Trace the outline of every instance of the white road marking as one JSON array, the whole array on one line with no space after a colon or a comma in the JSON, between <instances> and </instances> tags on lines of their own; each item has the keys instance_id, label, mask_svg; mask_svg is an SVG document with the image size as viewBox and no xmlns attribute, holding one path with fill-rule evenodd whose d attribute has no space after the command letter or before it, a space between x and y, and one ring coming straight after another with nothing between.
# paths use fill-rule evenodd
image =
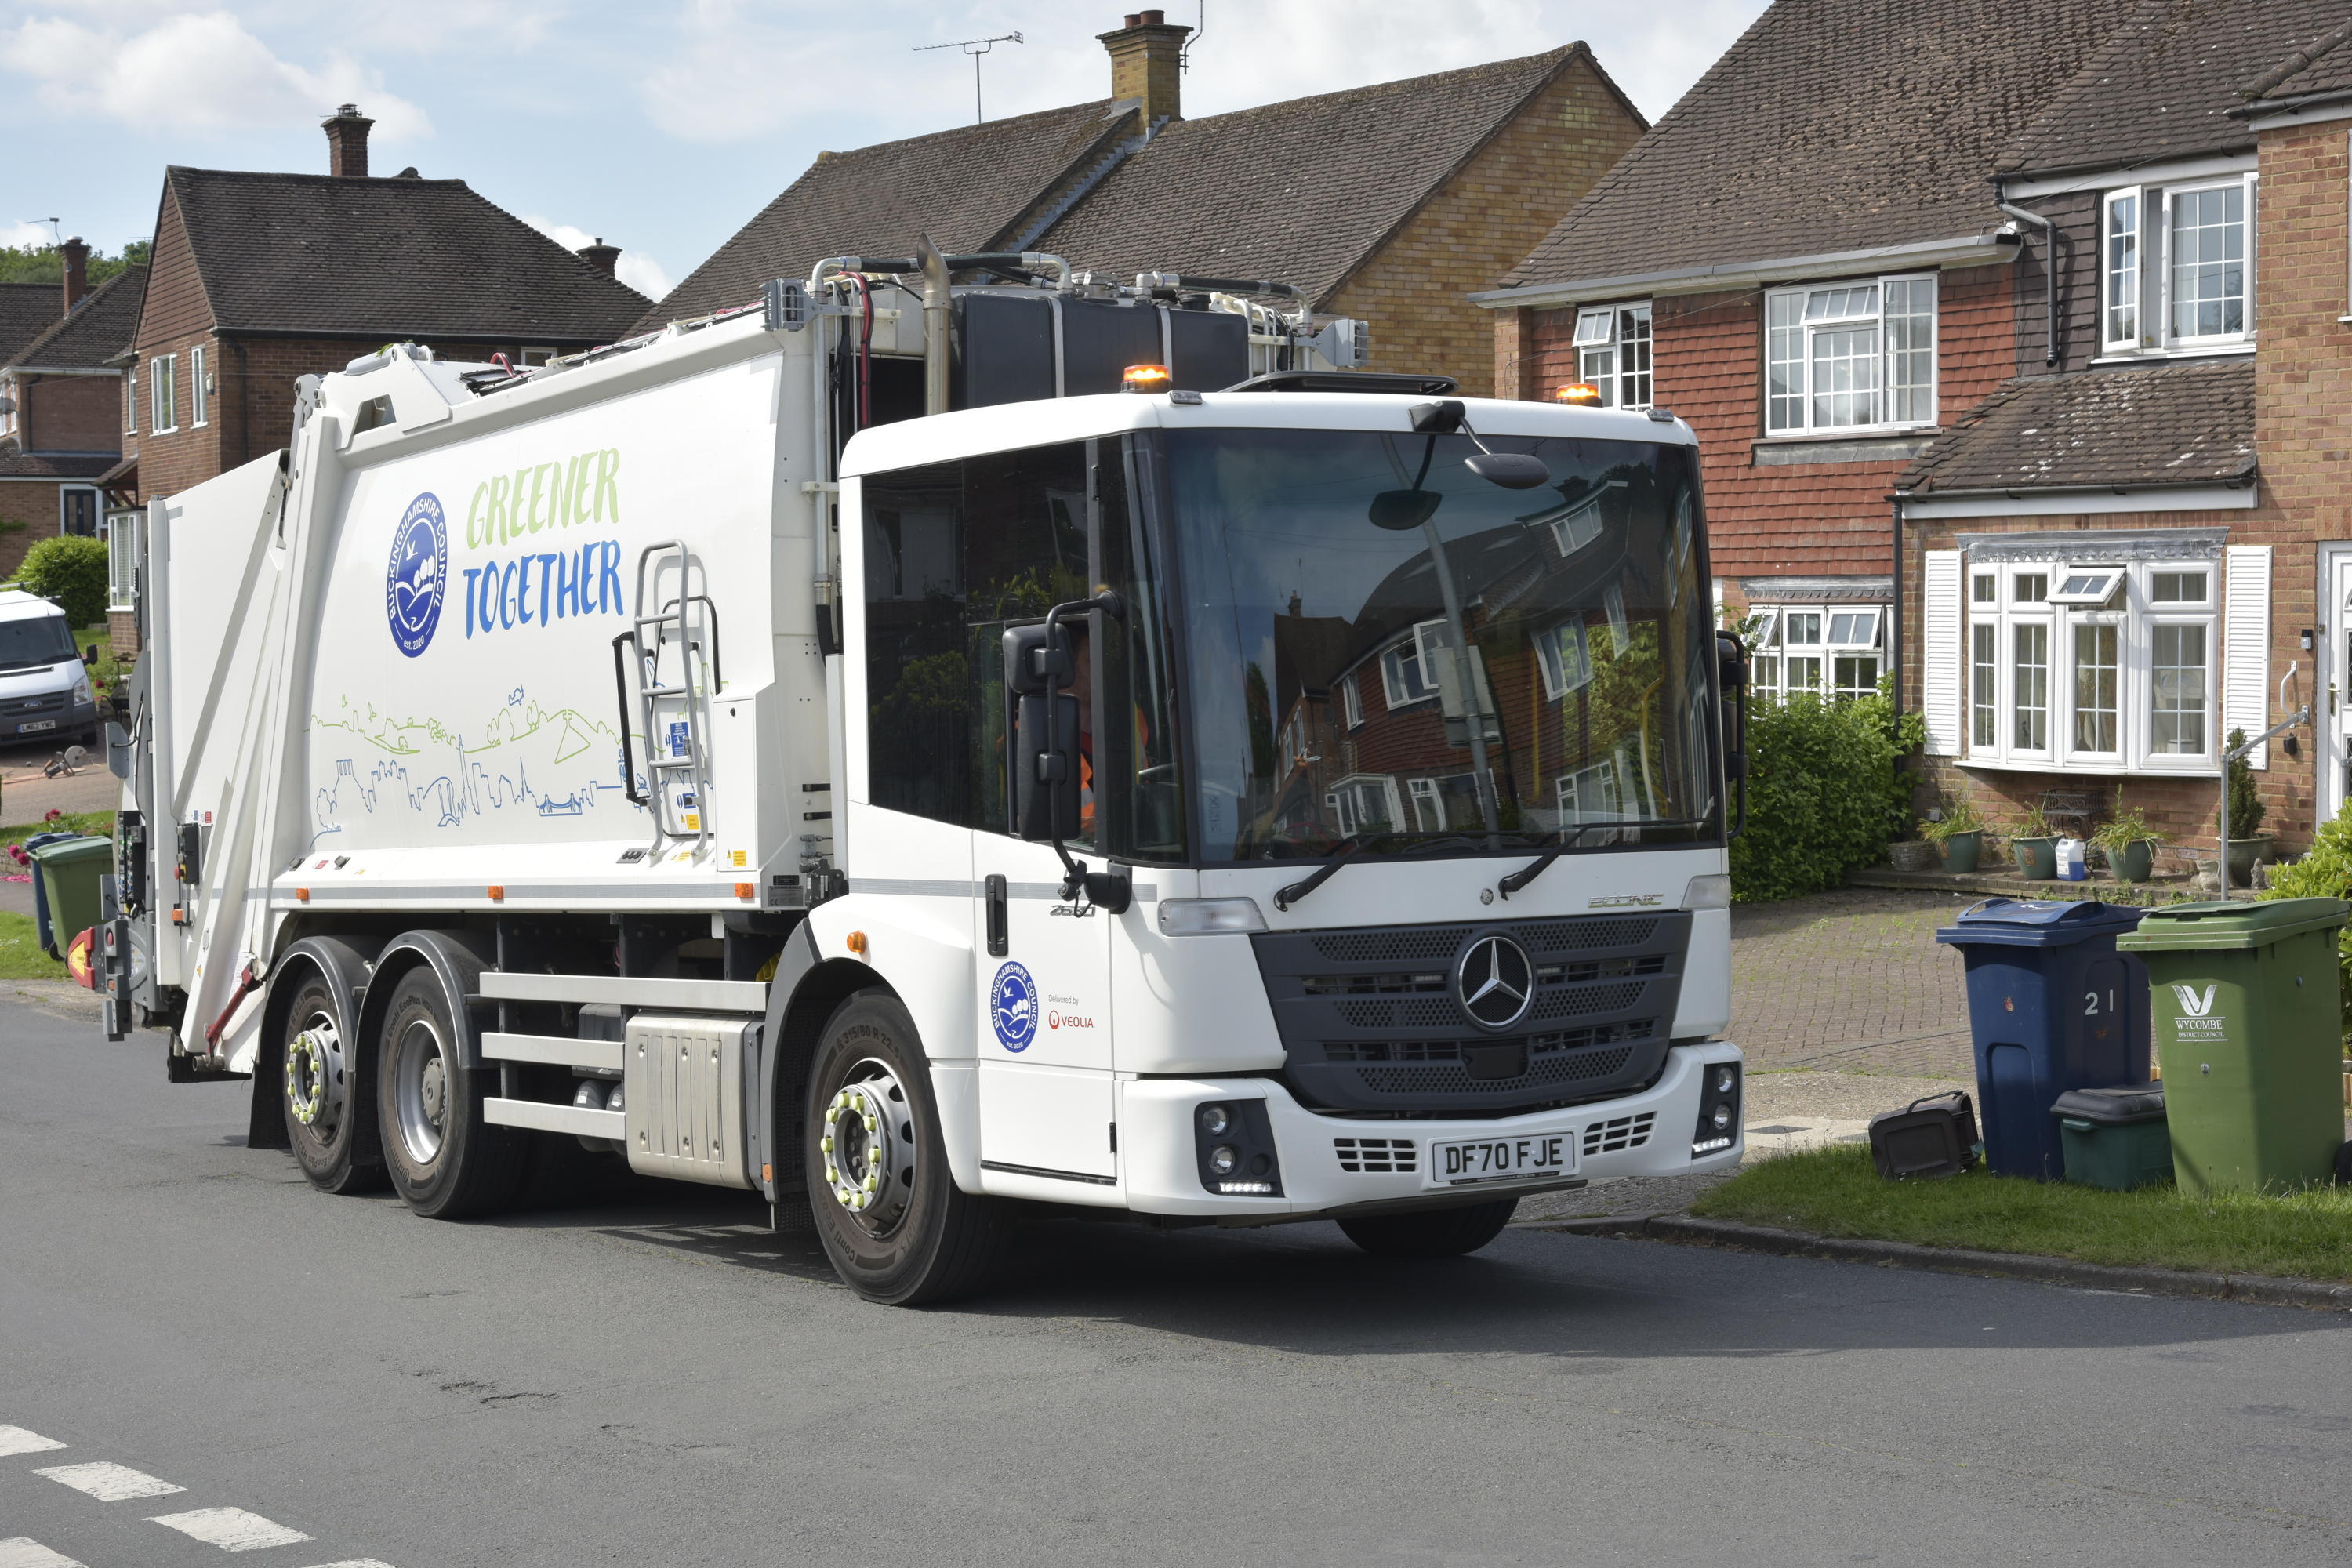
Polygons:
<instances>
[{"instance_id":1,"label":"white road marking","mask_svg":"<svg viewBox=\"0 0 2352 1568\"><path fill-rule=\"evenodd\" d=\"M316 1568L392 1568L391 1564L372 1558L368 1559L348 1560L332 1563L316 1565ZM9 1568L5 1563L0 1563L0 1568Z\"/></svg>"},{"instance_id":2,"label":"white road marking","mask_svg":"<svg viewBox=\"0 0 2352 1568\"><path fill-rule=\"evenodd\" d=\"M153 1517L150 1520L227 1551L239 1552L273 1547L312 1539L310 1535L281 1525L239 1508L221 1507Z\"/></svg>"},{"instance_id":3,"label":"white road marking","mask_svg":"<svg viewBox=\"0 0 2352 1568\"><path fill-rule=\"evenodd\" d=\"M0 1539L0 1568L84 1568L80 1563L60 1554L28 1537Z\"/></svg>"},{"instance_id":4,"label":"white road marking","mask_svg":"<svg viewBox=\"0 0 2352 1568\"><path fill-rule=\"evenodd\" d=\"M178 1493L185 1489L111 1462L94 1462L41 1468L33 1471L88 1494L101 1502Z\"/></svg>"},{"instance_id":5,"label":"white road marking","mask_svg":"<svg viewBox=\"0 0 2352 1568\"><path fill-rule=\"evenodd\" d=\"M15 1426L0 1424L0 1458L65 1448L68 1445Z\"/></svg>"}]
</instances>

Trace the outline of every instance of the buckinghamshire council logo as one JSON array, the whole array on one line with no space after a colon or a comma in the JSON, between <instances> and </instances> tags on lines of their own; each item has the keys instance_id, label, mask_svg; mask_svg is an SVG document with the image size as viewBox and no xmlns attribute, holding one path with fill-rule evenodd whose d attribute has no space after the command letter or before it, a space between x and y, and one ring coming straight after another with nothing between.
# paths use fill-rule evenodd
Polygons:
<instances>
[{"instance_id":1,"label":"buckinghamshire council logo","mask_svg":"<svg viewBox=\"0 0 2352 1568\"><path fill-rule=\"evenodd\" d=\"M1000 1042L1011 1052L1019 1053L1033 1042L1039 1019L1038 994L1029 972L1019 962L1008 962L1000 968L991 990L992 1022Z\"/></svg>"},{"instance_id":2,"label":"buckinghamshire council logo","mask_svg":"<svg viewBox=\"0 0 2352 1568\"><path fill-rule=\"evenodd\" d=\"M429 645L436 630L447 577L447 532L441 502L431 492L420 493L408 506L394 533L386 582L386 615L394 641L404 657L415 658Z\"/></svg>"}]
</instances>

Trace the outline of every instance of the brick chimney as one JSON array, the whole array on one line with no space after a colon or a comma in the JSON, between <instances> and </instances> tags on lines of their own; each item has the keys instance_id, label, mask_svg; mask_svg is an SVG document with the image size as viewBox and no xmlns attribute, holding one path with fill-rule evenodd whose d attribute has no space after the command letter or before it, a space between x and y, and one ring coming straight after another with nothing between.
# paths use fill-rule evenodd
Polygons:
<instances>
[{"instance_id":1,"label":"brick chimney","mask_svg":"<svg viewBox=\"0 0 2352 1568\"><path fill-rule=\"evenodd\" d=\"M64 315L70 315L88 293L87 266L90 247L78 236L64 241L58 248L63 268L62 288Z\"/></svg>"},{"instance_id":2,"label":"brick chimney","mask_svg":"<svg viewBox=\"0 0 2352 1568\"><path fill-rule=\"evenodd\" d=\"M331 175L362 179L368 175L367 135L374 121L362 115L354 103L341 105L334 114L321 122L331 148Z\"/></svg>"},{"instance_id":3,"label":"brick chimney","mask_svg":"<svg viewBox=\"0 0 2352 1568\"><path fill-rule=\"evenodd\" d=\"M576 253L606 275L614 275L622 247L608 245L599 237L589 246L581 247Z\"/></svg>"},{"instance_id":4,"label":"brick chimney","mask_svg":"<svg viewBox=\"0 0 2352 1568\"><path fill-rule=\"evenodd\" d=\"M1181 55L1184 37L1193 30L1189 26L1166 24L1163 10L1147 10L1126 16L1121 28L1097 36L1112 58L1112 97L1139 100L1146 127L1162 119L1181 120Z\"/></svg>"}]
</instances>

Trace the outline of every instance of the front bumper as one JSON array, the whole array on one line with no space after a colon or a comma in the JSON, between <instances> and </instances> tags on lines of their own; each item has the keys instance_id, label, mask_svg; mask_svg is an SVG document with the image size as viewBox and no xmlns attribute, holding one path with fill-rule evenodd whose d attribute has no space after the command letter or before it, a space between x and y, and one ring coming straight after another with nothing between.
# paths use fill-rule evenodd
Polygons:
<instances>
[{"instance_id":1,"label":"front bumper","mask_svg":"<svg viewBox=\"0 0 2352 1568\"><path fill-rule=\"evenodd\" d=\"M1691 1174L1733 1169L1744 1154L1744 1136L1727 1148L1695 1159L1691 1152L1707 1066L1741 1061L1739 1048L1727 1041L1673 1046L1658 1081L1643 1092L1576 1106L1503 1118L1436 1120L1376 1119L1324 1115L1301 1107L1277 1080L1264 1078L1135 1079L1121 1083L1120 1132L1126 1208L1137 1213L1220 1217L1240 1222L1466 1201L1546 1191L1601 1178ZM1203 1188L1193 1128L1196 1110L1205 1101L1264 1100L1276 1148L1283 1190L1279 1197L1219 1195ZM1451 1140L1540 1137L1572 1137L1579 1154L1571 1173L1450 1185L1432 1170L1431 1145ZM1382 1140L1381 1153L1366 1158L1366 1140ZM1412 1170L1395 1169L1403 1163L1400 1142L1410 1147Z\"/></svg>"},{"instance_id":2,"label":"front bumper","mask_svg":"<svg viewBox=\"0 0 2352 1568\"><path fill-rule=\"evenodd\" d=\"M75 703L68 702L61 707L22 717L0 717L0 737L10 738L56 735L77 735L89 729L97 719L95 702Z\"/></svg>"}]
</instances>

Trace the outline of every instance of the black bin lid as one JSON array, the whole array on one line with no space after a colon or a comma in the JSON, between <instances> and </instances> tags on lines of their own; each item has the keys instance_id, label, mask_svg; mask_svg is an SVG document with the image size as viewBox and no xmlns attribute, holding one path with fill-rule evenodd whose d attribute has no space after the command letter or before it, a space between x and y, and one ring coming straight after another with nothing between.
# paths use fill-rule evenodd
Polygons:
<instances>
[{"instance_id":1,"label":"black bin lid","mask_svg":"<svg viewBox=\"0 0 2352 1568\"><path fill-rule=\"evenodd\" d=\"M2158 1082L2116 1087L2076 1089L2061 1095L2053 1106L2051 1113L2102 1125L2125 1125L2164 1119L2166 1113L2163 1085Z\"/></svg>"}]
</instances>

